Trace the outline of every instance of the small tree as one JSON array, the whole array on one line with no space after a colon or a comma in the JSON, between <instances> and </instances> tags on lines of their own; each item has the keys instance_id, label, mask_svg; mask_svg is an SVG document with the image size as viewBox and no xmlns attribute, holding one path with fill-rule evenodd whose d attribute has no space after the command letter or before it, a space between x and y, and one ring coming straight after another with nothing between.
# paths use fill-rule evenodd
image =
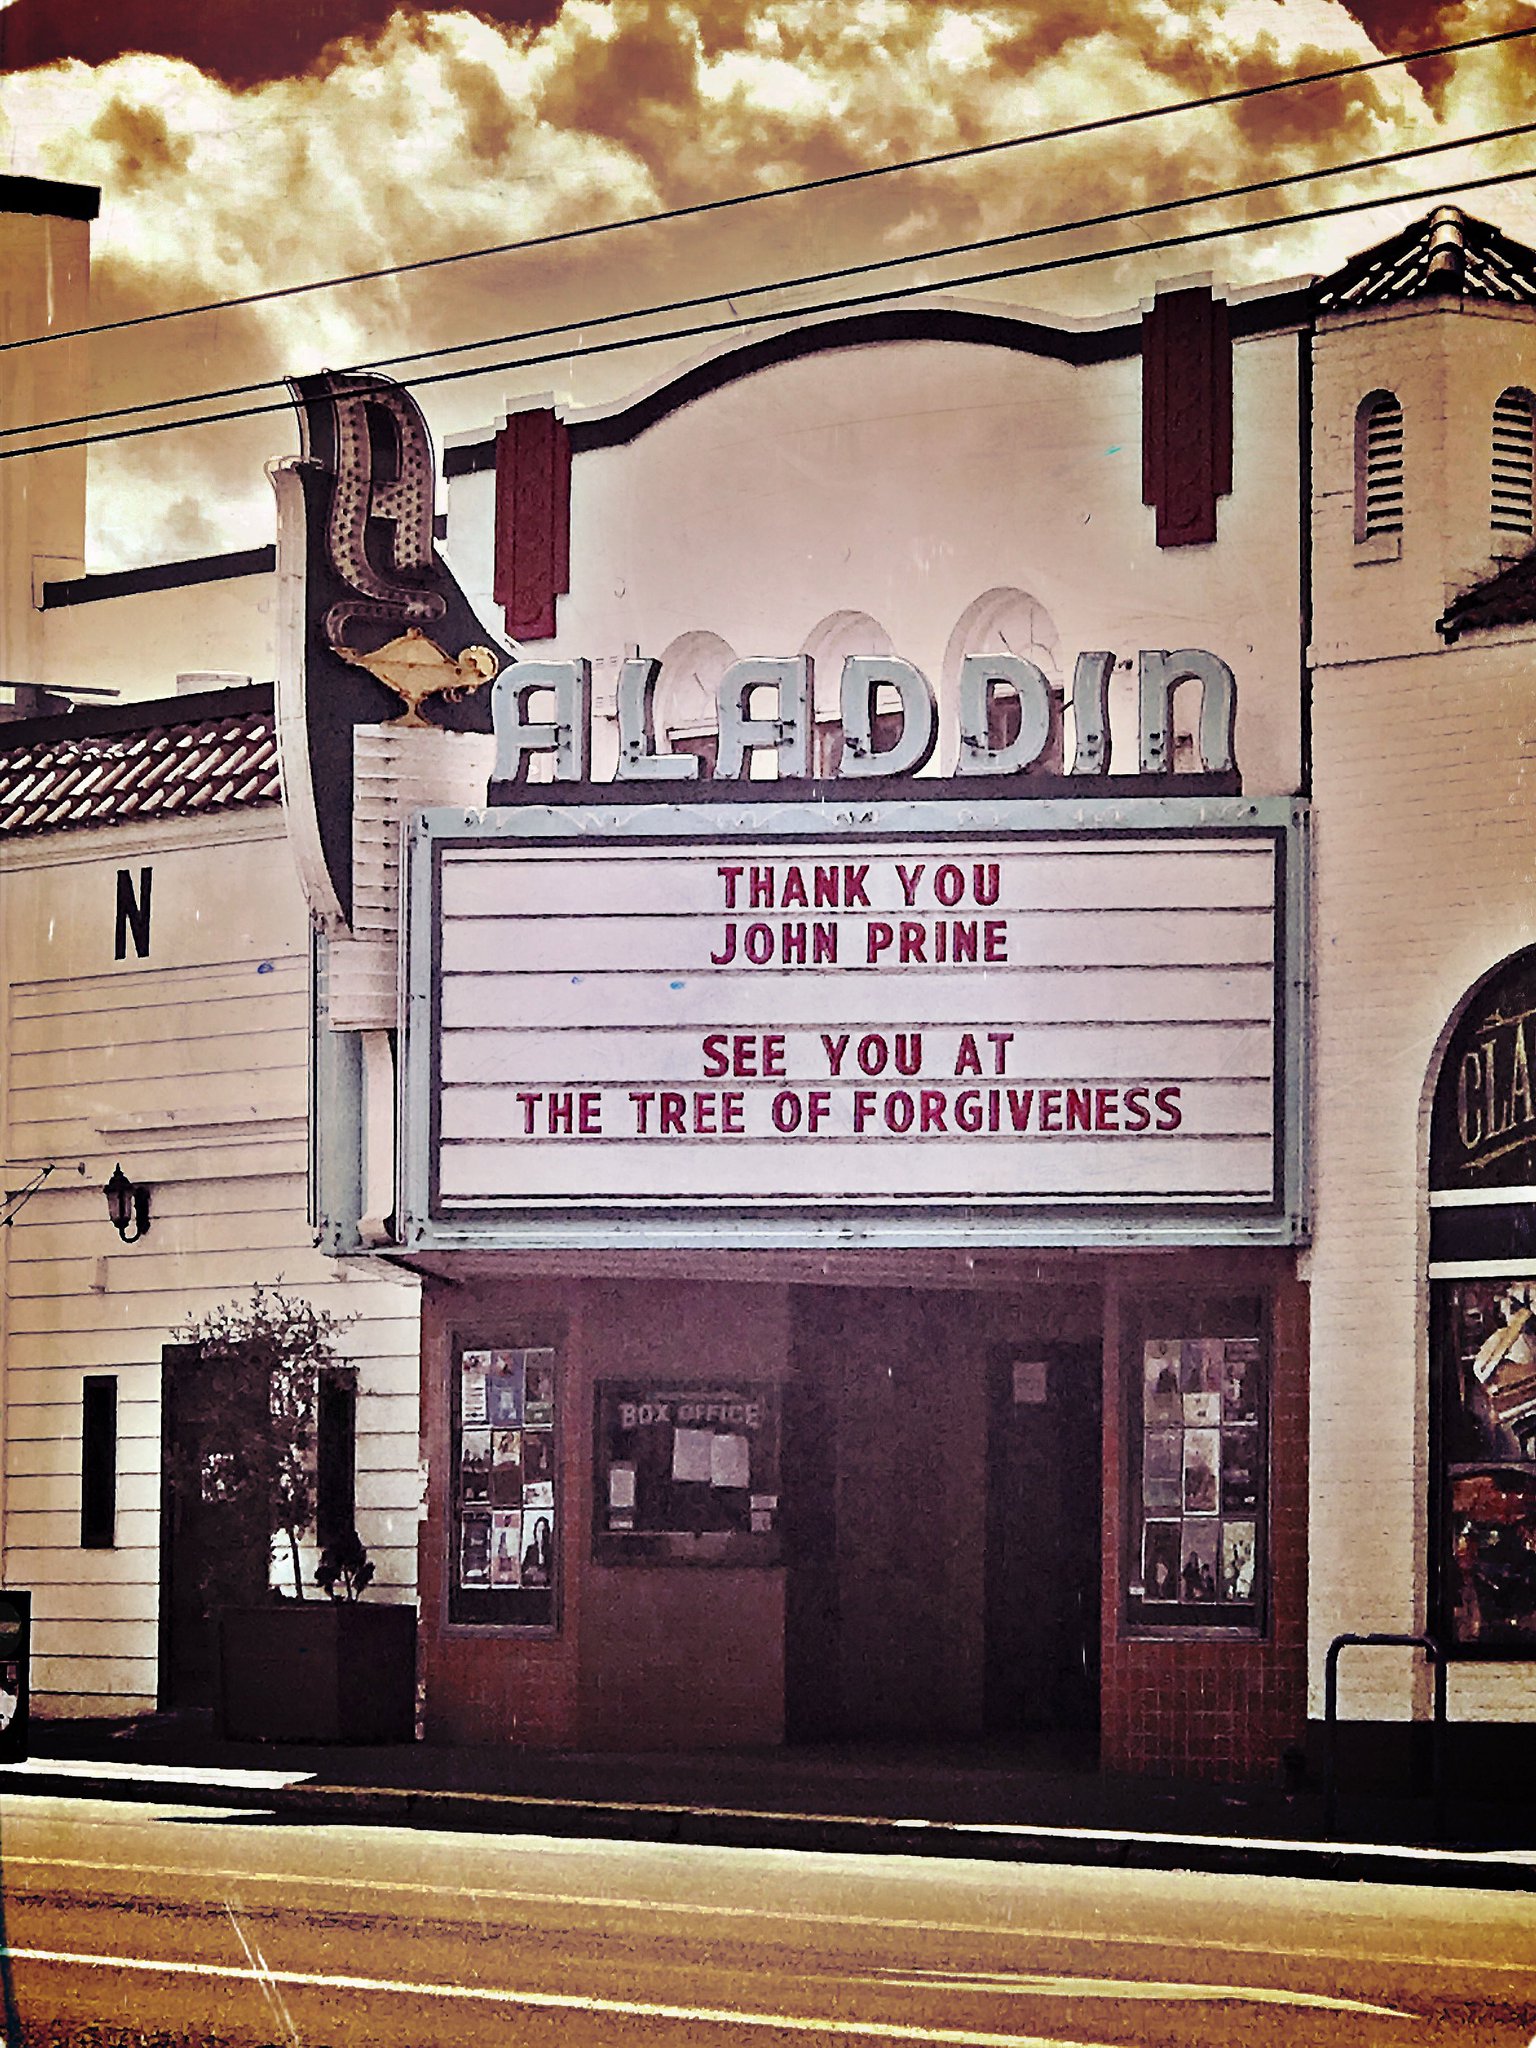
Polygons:
<instances>
[{"instance_id":1,"label":"small tree","mask_svg":"<svg viewBox=\"0 0 1536 2048\"><path fill-rule=\"evenodd\" d=\"M274 1537L286 1538L295 1598L304 1599L299 1541L313 1523L315 1510L314 1442L320 1373L337 1362L335 1340L345 1324L308 1300L257 1284L248 1299L225 1304L173 1331L175 1338L196 1348L200 1359L190 1388L195 1414L183 1440L169 1450L177 1485L195 1489L204 1503L216 1508L241 1564L239 1576L249 1586L259 1551L264 1586ZM204 1585L204 1597L212 1603L230 1587Z\"/></svg>"}]
</instances>

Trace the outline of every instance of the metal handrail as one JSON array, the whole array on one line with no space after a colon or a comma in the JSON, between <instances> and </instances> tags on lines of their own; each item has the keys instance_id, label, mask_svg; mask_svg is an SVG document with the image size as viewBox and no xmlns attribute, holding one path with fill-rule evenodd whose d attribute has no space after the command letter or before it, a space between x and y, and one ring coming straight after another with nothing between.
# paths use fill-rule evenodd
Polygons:
<instances>
[{"instance_id":1,"label":"metal handrail","mask_svg":"<svg viewBox=\"0 0 1536 2048\"><path fill-rule=\"evenodd\" d=\"M1434 1670L1431 1784L1433 1830L1437 1841L1445 1838L1445 1736L1447 1721L1447 1666L1444 1650L1435 1637L1426 1633L1345 1633L1336 1636L1329 1645L1325 1662L1325 1748L1324 1752L1325 1830L1330 1836L1335 1832L1337 1808L1336 1749L1338 1693L1338 1663L1341 1652L1347 1647L1387 1647L1423 1649Z\"/></svg>"}]
</instances>

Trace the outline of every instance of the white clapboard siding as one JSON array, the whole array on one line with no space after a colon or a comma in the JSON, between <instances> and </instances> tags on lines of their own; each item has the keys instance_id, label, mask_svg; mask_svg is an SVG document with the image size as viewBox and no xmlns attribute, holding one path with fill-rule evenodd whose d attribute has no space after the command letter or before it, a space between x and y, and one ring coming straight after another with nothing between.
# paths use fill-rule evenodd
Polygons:
<instances>
[{"instance_id":1,"label":"white clapboard siding","mask_svg":"<svg viewBox=\"0 0 1536 2048\"><path fill-rule=\"evenodd\" d=\"M14 1340L51 1333L87 1336L153 1326L169 1329L187 1320L188 1292L185 1284L158 1291L90 1293L14 1299L10 1305L9 1326ZM304 1293L322 1308L341 1317L347 1314L358 1291L329 1280L305 1286ZM197 1291L200 1297L218 1292L200 1284ZM285 1277L284 1288L294 1284ZM248 1279L241 1286L248 1291Z\"/></svg>"},{"instance_id":2,"label":"white clapboard siding","mask_svg":"<svg viewBox=\"0 0 1536 2048\"><path fill-rule=\"evenodd\" d=\"M79 1417L74 1411L58 1407L18 1411L8 1437L7 1469L12 1478L32 1480L65 1477L78 1482L81 1467L77 1440ZM119 1505L125 1498L121 1483L129 1476L152 1478L158 1485L159 1461L155 1451L158 1441L158 1419L147 1429L141 1416L130 1411L146 1404L119 1404L118 1415L119 1447ZM26 1428L39 1428L39 1418L47 1418L53 1433L48 1436L22 1434Z\"/></svg>"},{"instance_id":3,"label":"white clapboard siding","mask_svg":"<svg viewBox=\"0 0 1536 2048\"><path fill-rule=\"evenodd\" d=\"M45 1614L50 1622L132 1624L157 1623L160 1591L155 1581L121 1582L97 1578L76 1583L53 1583L39 1590L34 1607L34 1620Z\"/></svg>"},{"instance_id":4,"label":"white clapboard siding","mask_svg":"<svg viewBox=\"0 0 1536 2048\"><path fill-rule=\"evenodd\" d=\"M60 1487L56 1503L45 1510L7 1509L7 1582L37 1588L48 1584L55 1569L67 1580L81 1576L61 1559L57 1566L47 1554L57 1552L84 1559L89 1571L98 1569L102 1560L142 1548L152 1574L159 1576L154 1547L158 1540L159 1510L120 1509L117 1518L117 1541L113 1550L79 1550L78 1497ZM10 1546L14 1543L18 1552L29 1551L41 1554L34 1575L24 1579L10 1569Z\"/></svg>"},{"instance_id":5,"label":"white clapboard siding","mask_svg":"<svg viewBox=\"0 0 1536 2048\"><path fill-rule=\"evenodd\" d=\"M71 1476L61 1485L56 1475L30 1476L8 1474L6 1487L8 1511L20 1515L30 1512L45 1512L60 1505L71 1506L78 1512L79 1490L78 1461ZM117 1510L119 1517L139 1512L158 1513L160 1502L160 1484L158 1472L124 1472L120 1467L117 1480Z\"/></svg>"},{"instance_id":6,"label":"white clapboard siding","mask_svg":"<svg viewBox=\"0 0 1536 2048\"><path fill-rule=\"evenodd\" d=\"M37 1528L37 1517L24 1517L25 1528L7 1546L7 1567L10 1584L37 1588L36 1597L41 1603L59 1592L61 1613L68 1613L71 1601L87 1596L92 1585L108 1589L130 1586L147 1588L153 1596L152 1605L158 1610L159 1586L158 1558L147 1546L124 1547L120 1525L118 1546L110 1550L59 1548L44 1540L49 1532ZM28 1547L27 1534L37 1540L35 1547Z\"/></svg>"},{"instance_id":7,"label":"white clapboard siding","mask_svg":"<svg viewBox=\"0 0 1536 2048\"><path fill-rule=\"evenodd\" d=\"M119 1654L74 1656L63 1652L34 1652L32 1671L33 1711L103 1715L149 1710L154 1704L156 1664L153 1655L123 1656Z\"/></svg>"},{"instance_id":8,"label":"white clapboard siding","mask_svg":"<svg viewBox=\"0 0 1536 2048\"><path fill-rule=\"evenodd\" d=\"M92 1197L81 1217L49 1219L29 1233L26 1252L11 1256L12 1287L19 1294L79 1283L82 1272L93 1274L99 1260L106 1260L113 1287L124 1284L139 1264L128 1255L134 1248L148 1260L158 1260L162 1211L157 1201L154 1234L136 1247L121 1245L107 1233L122 1257L115 1257L101 1239L106 1215L98 1189L92 1187ZM236 1237L253 1254L287 1250L293 1241L293 1215L288 1203L278 1208L245 1208ZM191 1253L202 1255L223 1249L232 1235L224 1218L203 1210L197 1214L176 1214L176 1250L165 1255L178 1266ZM204 1184L202 1194L215 1194L218 1187Z\"/></svg>"},{"instance_id":9,"label":"white clapboard siding","mask_svg":"<svg viewBox=\"0 0 1536 2048\"><path fill-rule=\"evenodd\" d=\"M68 1043L66 1035L80 1028L82 1036L102 1020L81 1014L35 1019L24 1025L13 1022L10 1048L17 1067L12 1084L18 1095L18 1111L25 1118L34 1089L172 1079L179 1083L208 1076L225 1081L225 1105L240 1101L240 1093L228 1089L229 1076L245 1079L251 1068L251 1038L253 1029L262 1041L261 1078L305 1063L303 1024L288 1014L293 1004L284 997L258 1006L245 1005L243 1028L236 1028L237 1011L219 1022L229 1028L201 1039L194 1060L174 1036L126 1038L116 1044ZM183 1099L179 1092L170 1099L179 1108ZM211 1086L204 1091L213 1099L217 1092Z\"/></svg>"},{"instance_id":10,"label":"white clapboard siding","mask_svg":"<svg viewBox=\"0 0 1536 2048\"><path fill-rule=\"evenodd\" d=\"M144 1375L158 1397L161 1341L172 1341L167 1333L156 1337L153 1357L87 1356L85 1352L123 1351L122 1341L110 1347L105 1342L60 1344L56 1339L30 1339L34 1362L13 1366L11 1398L19 1410L50 1403L69 1406L78 1418L82 1371L117 1370L120 1376L120 1394L128 1391L127 1375ZM342 1357L358 1365L361 1378L361 1399L416 1399L418 1370L415 1351L395 1350L386 1340L376 1349L372 1333L359 1343L355 1331L341 1349ZM228 1296L222 1294L207 1301L210 1307Z\"/></svg>"},{"instance_id":11,"label":"white clapboard siding","mask_svg":"<svg viewBox=\"0 0 1536 2048\"><path fill-rule=\"evenodd\" d=\"M243 1003L253 985L270 981L303 994L307 984L308 958L296 954L266 962L180 964L176 970L173 995L168 999L166 983L158 967L148 962L117 962L112 972L83 974L63 984L21 980L13 988L12 1004L18 1018L57 1013L61 1008L89 1009L94 998L109 997L115 1012L122 1014L141 1009L157 1011L196 999L212 1018L219 1016L219 1005Z\"/></svg>"},{"instance_id":12,"label":"white clapboard siding","mask_svg":"<svg viewBox=\"0 0 1536 2048\"><path fill-rule=\"evenodd\" d=\"M308 927L277 813L258 829L242 816L169 823L121 852L110 828L53 838L2 849L0 884L0 1138L8 1186L51 1161L55 1172L0 1238L6 1405L3 1454L5 1582L34 1592L34 1697L40 1714L121 1713L153 1708L158 1684L161 1351L179 1327L263 1283L302 1293L348 1321L338 1350L359 1369L357 1521L389 1597L414 1597L419 1486L419 1304L414 1280L346 1269L315 1251L307 1219ZM119 1382L116 1542L110 1550L79 1548L81 1381L90 1372L116 1373ZM154 868L150 955L112 959L117 868ZM151 1188L151 1228L142 1243L122 1244L107 1221L101 1189L115 1162Z\"/></svg>"}]
</instances>

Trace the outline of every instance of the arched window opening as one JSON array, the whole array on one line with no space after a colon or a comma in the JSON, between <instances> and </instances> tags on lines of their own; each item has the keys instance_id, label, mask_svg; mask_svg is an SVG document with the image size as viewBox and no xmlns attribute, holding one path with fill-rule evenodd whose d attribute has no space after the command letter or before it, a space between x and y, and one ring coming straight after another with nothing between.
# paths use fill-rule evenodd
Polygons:
<instances>
[{"instance_id":1,"label":"arched window opening","mask_svg":"<svg viewBox=\"0 0 1536 2048\"><path fill-rule=\"evenodd\" d=\"M1530 537L1533 531L1533 482L1536 478L1536 402L1529 391L1513 386L1502 393L1494 406L1492 424L1491 496L1491 526L1495 532Z\"/></svg>"},{"instance_id":2,"label":"arched window opening","mask_svg":"<svg viewBox=\"0 0 1536 2048\"><path fill-rule=\"evenodd\" d=\"M844 746L839 707L843 661L850 655L891 656L896 650L887 629L867 613L843 609L822 619L802 643L801 652L811 657L814 673L814 716L813 775L826 780L837 776ZM894 691L881 684L877 691L870 736L877 751L884 751L895 743L902 729L899 701Z\"/></svg>"},{"instance_id":3,"label":"arched window opening","mask_svg":"<svg viewBox=\"0 0 1536 2048\"><path fill-rule=\"evenodd\" d=\"M1050 733L1045 750L1025 773L1061 773L1063 766L1063 712L1059 634L1050 614L1031 594L1019 588L999 586L982 593L962 614L949 639L944 659L942 693L946 702L954 702L963 660L970 655L1006 652L1028 659L1041 669L1050 685L1052 701ZM1018 697L1010 687L995 688L989 703L987 744L996 750L1012 744L1019 734L1021 719Z\"/></svg>"},{"instance_id":4,"label":"arched window opening","mask_svg":"<svg viewBox=\"0 0 1536 2048\"><path fill-rule=\"evenodd\" d=\"M736 658L734 649L720 636L705 630L693 630L676 637L663 651L653 698L653 715L658 747L677 754L690 753L700 758L700 777L706 779L713 774L717 752L716 694L721 677Z\"/></svg>"},{"instance_id":5,"label":"arched window opening","mask_svg":"<svg viewBox=\"0 0 1536 2048\"><path fill-rule=\"evenodd\" d=\"M1363 400L1356 415L1355 462L1355 535L1357 542L1404 531L1404 420L1401 406L1392 392L1376 391Z\"/></svg>"}]
</instances>

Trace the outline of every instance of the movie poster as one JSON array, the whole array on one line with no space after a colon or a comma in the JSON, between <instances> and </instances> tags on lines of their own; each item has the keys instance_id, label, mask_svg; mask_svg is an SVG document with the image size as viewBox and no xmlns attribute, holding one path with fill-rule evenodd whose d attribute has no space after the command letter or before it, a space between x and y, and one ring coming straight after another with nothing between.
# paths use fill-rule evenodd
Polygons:
<instances>
[{"instance_id":1,"label":"movie poster","mask_svg":"<svg viewBox=\"0 0 1536 2048\"><path fill-rule=\"evenodd\" d=\"M525 1389L523 1420L530 1426L548 1426L554 1423L555 1386L555 1353L553 1349L537 1349L523 1352Z\"/></svg>"},{"instance_id":2,"label":"movie poster","mask_svg":"<svg viewBox=\"0 0 1536 2048\"><path fill-rule=\"evenodd\" d=\"M1228 1424L1256 1424L1259 1413L1261 1348L1258 1338L1225 1339L1222 1386L1222 1421Z\"/></svg>"},{"instance_id":3,"label":"movie poster","mask_svg":"<svg viewBox=\"0 0 1536 2048\"><path fill-rule=\"evenodd\" d=\"M1179 1429L1149 1430L1144 1437L1142 1483L1143 1504L1146 1509L1179 1509L1183 1502L1183 1435Z\"/></svg>"},{"instance_id":4,"label":"movie poster","mask_svg":"<svg viewBox=\"0 0 1536 2048\"><path fill-rule=\"evenodd\" d=\"M552 1429L527 1429L522 1436L523 1470L522 1506L526 1509L552 1509L554 1504L554 1437Z\"/></svg>"},{"instance_id":5,"label":"movie poster","mask_svg":"<svg viewBox=\"0 0 1536 2048\"><path fill-rule=\"evenodd\" d=\"M1254 1596L1256 1525L1251 1521L1224 1521L1222 1528L1220 1560L1221 1570L1221 1596L1223 1600L1236 1603L1251 1603Z\"/></svg>"},{"instance_id":6,"label":"movie poster","mask_svg":"<svg viewBox=\"0 0 1536 2048\"><path fill-rule=\"evenodd\" d=\"M1144 1528L1143 1571L1144 1597L1147 1601L1172 1602L1179 1598L1181 1557L1180 1522L1148 1520Z\"/></svg>"},{"instance_id":7,"label":"movie poster","mask_svg":"<svg viewBox=\"0 0 1536 2048\"><path fill-rule=\"evenodd\" d=\"M494 1509L491 1516L490 1584L495 1587L518 1587L521 1583L521 1536L522 1518L520 1513Z\"/></svg>"},{"instance_id":8,"label":"movie poster","mask_svg":"<svg viewBox=\"0 0 1536 2048\"><path fill-rule=\"evenodd\" d=\"M1185 1603L1214 1604L1217 1595L1218 1550L1220 1533L1219 1525L1214 1521L1205 1522L1186 1520L1182 1526L1183 1563L1181 1569L1181 1597Z\"/></svg>"},{"instance_id":9,"label":"movie poster","mask_svg":"<svg viewBox=\"0 0 1536 2048\"><path fill-rule=\"evenodd\" d=\"M490 1585L491 1547L491 1514L487 1511L478 1512L471 1510L463 1515L461 1523L459 1584L465 1588L484 1588Z\"/></svg>"},{"instance_id":10,"label":"movie poster","mask_svg":"<svg viewBox=\"0 0 1536 2048\"><path fill-rule=\"evenodd\" d=\"M460 1420L463 1425L483 1425L488 1420L487 1401L487 1368L490 1354L483 1352L464 1352L461 1361L460 1390Z\"/></svg>"},{"instance_id":11,"label":"movie poster","mask_svg":"<svg viewBox=\"0 0 1536 2048\"><path fill-rule=\"evenodd\" d=\"M490 1478L490 1500L493 1507L507 1509L521 1507L523 1482L522 1431L515 1429L498 1428L491 1430L492 1458Z\"/></svg>"},{"instance_id":12,"label":"movie poster","mask_svg":"<svg viewBox=\"0 0 1536 2048\"><path fill-rule=\"evenodd\" d=\"M466 1428L461 1432L460 1499L463 1504L489 1504L492 1462L492 1431L488 1428Z\"/></svg>"},{"instance_id":13,"label":"movie poster","mask_svg":"<svg viewBox=\"0 0 1536 2048\"><path fill-rule=\"evenodd\" d=\"M487 1375L487 1419L493 1427L512 1427L522 1423L524 1395L523 1354L509 1351L497 1351L486 1354L489 1364Z\"/></svg>"},{"instance_id":14,"label":"movie poster","mask_svg":"<svg viewBox=\"0 0 1536 2048\"><path fill-rule=\"evenodd\" d=\"M1181 1346L1178 1340L1147 1340L1143 1353L1143 1388L1144 1422L1148 1427L1181 1423L1183 1418L1180 1375Z\"/></svg>"},{"instance_id":15,"label":"movie poster","mask_svg":"<svg viewBox=\"0 0 1536 2048\"><path fill-rule=\"evenodd\" d=\"M1258 1432L1256 1427L1246 1425L1223 1430L1221 1434L1221 1506L1223 1514L1254 1514L1258 1504Z\"/></svg>"},{"instance_id":16,"label":"movie poster","mask_svg":"<svg viewBox=\"0 0 1536 2048\"><path fill-rule=\"evenodd\" d=\"M1184 1432L1183 1453L1183 1507L1186 1515L1215 1515L1218 1505L1217 1486L1220 1434L1216 1429L1189 1429Z\"/></svg>"},{"instance_id":17,"label":"movie poster","mask_svg":"<svg viewBox=\"0 0 1536 2048\"><path fill-rule=\"evenodd\" d=\"M520 1581L523 1588L547 1588L552 1584L554 1519L552 1511L534 1513L525 1508L522 1518L522 1538L523 1546L520 1563Z\"/></svg>"}]
</instances>

